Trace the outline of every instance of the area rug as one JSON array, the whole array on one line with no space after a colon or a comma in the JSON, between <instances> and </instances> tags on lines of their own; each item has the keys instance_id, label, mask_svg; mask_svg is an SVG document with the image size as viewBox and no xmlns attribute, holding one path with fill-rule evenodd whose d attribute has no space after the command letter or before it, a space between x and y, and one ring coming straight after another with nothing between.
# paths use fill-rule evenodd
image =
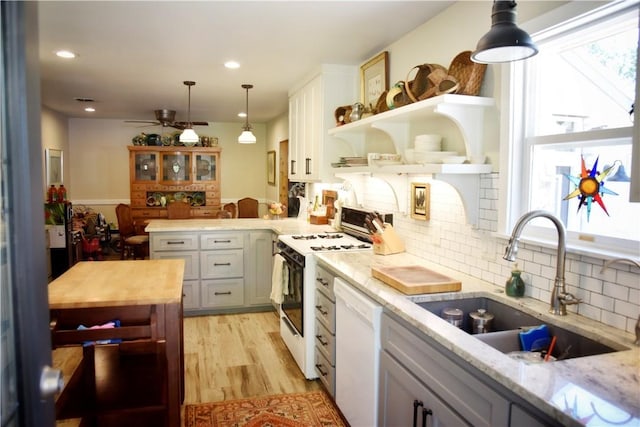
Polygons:
<instances>
[{"instance_id":1,"label":"area rug","mask_svg":"<svg viewBox=\"0 0 640 427\"><path fill-rule=\"evenodd\" d=\"M323 390L303 393L285 394L254 398L198 404L188 404L185 409L185 427L319 427L327 427L331 426L346 427L347 425L342 419L337 409L328 395Z\"/></svg>"}]
</instances>

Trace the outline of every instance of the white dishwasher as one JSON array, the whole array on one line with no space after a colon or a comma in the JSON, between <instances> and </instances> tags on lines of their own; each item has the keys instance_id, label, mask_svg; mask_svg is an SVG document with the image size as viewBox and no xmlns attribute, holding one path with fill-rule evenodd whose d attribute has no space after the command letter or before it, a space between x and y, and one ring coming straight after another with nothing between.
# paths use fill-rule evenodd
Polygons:
<instances>
[{"instance_id":1,"label":"white dishwasher","mask_svg":"<svg viewBox=\"0 0 640 427\"><path fill-rule=\"evenodd\" d=\"M334 279L334 290L336 305L336 386L335 401L349 423L353 427L367 427L377 425L378 388L380 340L380 327L382 307L338 277Z\"/></svg>"}]
</instances>

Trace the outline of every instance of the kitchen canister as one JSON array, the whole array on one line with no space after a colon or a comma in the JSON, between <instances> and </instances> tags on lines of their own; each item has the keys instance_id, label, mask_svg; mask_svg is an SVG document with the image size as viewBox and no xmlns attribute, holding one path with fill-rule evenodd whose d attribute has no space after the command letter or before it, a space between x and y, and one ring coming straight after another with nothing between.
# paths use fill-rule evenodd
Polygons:
<instances>
[{"instance_id":1,"label":"kitchen canister","mask_svg":"<svg viewBox=\"0 0 640 427\"><path fill-rule=\"evenodd\" d=\"M458 308L447 307L442 310L442 318L459 328L462 328L463 316L463 311Z\"/></svg>"},{"instance_id":2,"label":"kitchen canister","mask_svg":"<svg viewBox=\"0 0 640 427\"><path fill-rule=\"evenodd\" d=\"M487 333L492 331L492 323L494 316L493 314L487 312L486 309L481 309L481 308L476 311L469 313L472 323L472 334L478 334Z\"/></svg>"}]
</instances>

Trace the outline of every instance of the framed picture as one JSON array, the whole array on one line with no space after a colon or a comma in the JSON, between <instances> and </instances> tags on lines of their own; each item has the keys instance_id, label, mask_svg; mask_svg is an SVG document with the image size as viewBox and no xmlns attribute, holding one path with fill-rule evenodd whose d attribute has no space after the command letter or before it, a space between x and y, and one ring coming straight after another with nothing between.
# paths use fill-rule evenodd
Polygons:
<instances>
[{"instance_id":1,"label":"framed picture","mask_svg":"<svg viewBox=\"0 0 640 427\"><path fill-rule=\"evenodd\" d=\"M389 90L388 52L384 51L368 61L360 67L361 81L361 101L366 108L375 107L378 99L384 91Z\"/></svg>"},{"instance_id":2,"label":"framed picture","mask_svg":"<svg viewBox=\"0 0 640 427\"><path fill-rule=\"evenodd\" d=\"M53 185L59 186L59 185L63 184L63 151L58 149L45 149L45 163L47 183L47 188Z\"/></svg>"},{"instance_id":3,"label":"framed picture","mask_svg":"<svg viewBox=\"0 0 640 427\"><path fill-rule=\"evenodd\" d=\"M411 183L411 217L415 219L426 220L430 220L430 184L426 183Z\"/></svg>"},{"instance_id":4,"label":"framed picture","mask_svg":"<svg viewBox=\"0 0 640 427\"><path fill-rule=\"evenodd\" d=\"M276 150L271 150L273 151L268 151L267 156L267 181L269 185L275 185L276 157Z\"/></svg>"}]
</instances>

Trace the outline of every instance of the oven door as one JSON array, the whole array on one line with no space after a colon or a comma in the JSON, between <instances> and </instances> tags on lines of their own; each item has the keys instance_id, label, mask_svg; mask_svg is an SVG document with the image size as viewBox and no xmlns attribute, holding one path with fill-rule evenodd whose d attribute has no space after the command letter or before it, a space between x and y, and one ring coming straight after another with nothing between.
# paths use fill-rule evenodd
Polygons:
<instances>
[{"instance_id":1,"label":"oven door","mask_svg":"<svg viewBox=\"0 0 640 427\"><path fill-rule=\"evenodd\" d=\"M304 336L304 311L303 307L304 277L304 265L301 265L289 258L285 253L281 253L286 263L286 270L288 274L288 279L281 306L281 310L284 315L289 320L289 324L294 327L300 336Z\"/></svg>"}]
</instances>

